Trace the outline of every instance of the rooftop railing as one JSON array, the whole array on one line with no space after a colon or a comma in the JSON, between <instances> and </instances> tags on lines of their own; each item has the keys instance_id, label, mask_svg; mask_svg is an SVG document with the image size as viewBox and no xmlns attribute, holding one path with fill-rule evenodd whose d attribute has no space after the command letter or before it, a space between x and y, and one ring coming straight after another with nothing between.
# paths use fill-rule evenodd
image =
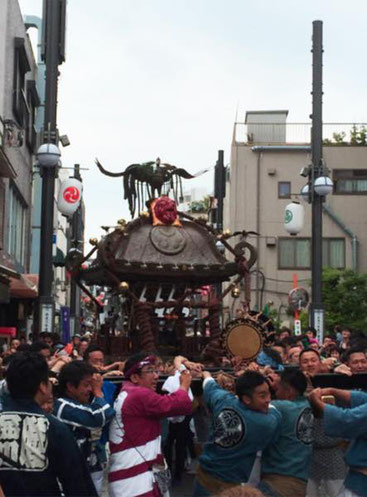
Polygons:
<instances>
[{"instance_id":1,"label":"rooftop railing","mask_svg":"<svg viewBox=\"0 0 367 497\"><path fill-rule=\"evenodd\" d=\"M241 143L249 145L254 144L286 145L307 145L311 143L311 123L271 123L267 122L259 123L246 123L236 122L234 132L234 142ZM367 146L367 123L323 123L323 141L325 145Z\"/></svg>"}]
</instances>

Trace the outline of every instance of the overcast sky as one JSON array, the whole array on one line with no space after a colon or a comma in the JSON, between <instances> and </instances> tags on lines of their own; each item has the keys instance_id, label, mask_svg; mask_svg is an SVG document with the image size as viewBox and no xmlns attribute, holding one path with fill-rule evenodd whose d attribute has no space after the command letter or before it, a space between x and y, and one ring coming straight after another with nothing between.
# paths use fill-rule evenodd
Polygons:
<instances>
[{"instance_id":1,"label":"overcast sky","mask_svg":"<svg viewBox=\"0 0 367 497\"><path fill-rule=\"evenodd\" d=\"M312 20L323 20L324 42L324 99L323 116L325 122L367 122L366 62L367 32L366 28L367 4L365 0L226 0L69 0L67 12L67 60L60 68L58 124L61 133L69 136L71 146L62 150L63 165L68 166L78 163L90 170L82 171L86 209L86 238L102 235L101 225L114 224L121 217L129 217L123 199L122 180L103 177L93 164L96 156L108 170L119 171L132 163L154 160L158 156L163 160L193 172L214 165L219 148L225 150L225 162L229 163L231 139L236 113L243 122L246 110L289 109L289 122L308 122L311 109L312 56L311 52ZM19 0L23 14L41 15L43 0ZM186 183L186 188L201 185L212 191L213 175L209 173L201 178Z\"/></svg>"}]
</instances>

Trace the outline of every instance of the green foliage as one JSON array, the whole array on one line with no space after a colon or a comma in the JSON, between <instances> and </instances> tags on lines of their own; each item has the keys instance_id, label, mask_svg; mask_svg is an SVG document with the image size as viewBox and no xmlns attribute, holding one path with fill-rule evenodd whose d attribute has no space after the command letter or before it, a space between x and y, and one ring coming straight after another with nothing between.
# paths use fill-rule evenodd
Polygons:
<instances>
[{"instance_id":1,"label":"green foliage","mask_svg":"<svg viewBox=\"0 0 367 497\"><path fill-rule=\"evenodd\" d=\"M210 210L211 202L210 195L205 195L202 200L198 201L194 201L189 204L190 211L197 213L206 213Z\"/></svg>"},{"instance_id":2,"label":"green foliage","mask_svg":"<svg viewBox=\"0 0 367 497\"><path fill-rule=\"evenodd\" d=\"M356 125L354 125L350 133L350 141L351 145L366 145L367 143L367 130L365 126L361 126L361 127L358 131L358 129Z\"/></svg>"},{"instance_id":3,"label":"green foliage","mask_svg":"<svg viewBox=\"0 0 367 497\"><path fill-rule=\"evenodd\" d=\"M323 145L342 145L363 146L367 146L367 129L363 124L359 128L354 124L350 131L349 142L346 138L346 132L343 131L338 133L338 132L333 133L331 140L327 138L323 140Z\"/></svg>"},{"instance_id":4,"label":"green foliage","mask_svg":"<svg viewBox=\"0 0 367 497\"><path fill-rule=\"evenodd\" d=\"M349 327L356 331L361 331L367 334L367 274L360 274L350 269L342 270L324 267L323 272L322 297L325 310L325 332L332 331L336 325L344 325ZM309 312L303 311L300 316L303 331L308 326L309 320Z\"/></svg>"},{"instance_id":5,"label":"green foliage","mask_svg":"<svg viewBox=\"0 0 367 497\"><path fill-rule=\"evenodd\" d=\"M326 311L326 328L331 329L336 325L346 325L358 331L367 331L367 274L359 274L350 269L340 270L329 268L324 268L323 273L323 286L322 290L324 303Z\"/></svg>"},{"instance_id":6,"label":"green foliage","mask_svg":"<svg viewBox=\"0 0 367 497\"><path fill-rule=\"evenodd\" d=\"M281 323L279 319L278 310L276 309L270 309L267 313L263 311L265 315L266 315L270 318L273 325L276 331L279 331L281 326Z\"/></svg>"},{"instance_id":7,"label":"green foliage","mask_svg":"<svg viewBox=\"0 0 367 497\"><path fill-rule=\"evenodd\" d=\"M345 140L346 134L343 130L343 132L337 133L333 133L332 137L333 137L334 142L339 145L342 145L346 143Z\"/></svg>"}]
</instances>

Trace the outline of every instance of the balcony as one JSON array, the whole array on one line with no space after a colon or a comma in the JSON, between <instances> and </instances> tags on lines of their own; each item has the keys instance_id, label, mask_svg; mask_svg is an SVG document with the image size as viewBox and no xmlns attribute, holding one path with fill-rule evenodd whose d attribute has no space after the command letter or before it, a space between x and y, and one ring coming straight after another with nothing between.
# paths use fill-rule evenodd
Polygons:
<instances>
[{"instance_id":1,"label":"balcony","mask_svg":"<svg viewBox=\"0 0 367 497\"><path fill-rule=\"evenodd\" d=\"M234 136L233 143L238 144L255 145L259 144L266 145L310 145L312 123L271 123L267 122L261 123L250 123L236 122L234 129ZM324 145L337 146L367 146L367 123L323 123L323 139Z\"/></svg>"},{"instance_id":2,"label":"balcony","mask_svg":"<svg viewBox=\"0 0 367 497\"><path fill-rule=\"evenodd\" d=\"M5 148L7 132L4 121L0 115L0 177L15 178L17 175L10 162L5 152Z\"/></svg>"}]
</instances>

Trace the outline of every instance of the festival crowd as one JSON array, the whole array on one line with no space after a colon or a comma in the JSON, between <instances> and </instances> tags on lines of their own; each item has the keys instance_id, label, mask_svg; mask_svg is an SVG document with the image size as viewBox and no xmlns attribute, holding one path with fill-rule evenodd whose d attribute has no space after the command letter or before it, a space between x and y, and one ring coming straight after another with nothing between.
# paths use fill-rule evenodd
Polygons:
<instances>
[{"instance_id":1,"label":"festival crowd","mask_svg":"<svg viewBox=\"0 0 367 497\"><path fill-rule=\"evenodd\" d=\"M367 373L367 338L344 327L338 327L319 344L314 329L309 328L304 335L294 336L288 328L267 334L263 349L252 363L237 357L206 357L204 365L181 355L167 361L153 353L142 352L106 365L104 353L90 334L82 337L76 334L68 344L61 343L56 334L42 334L37 342L13 339L1 355L2 379L0 385L0 497L98 496L123 497L169 497L171 489L179 486L186 473L194 474L192 497L367 497L367 393L361 389L319 388L314 380L322 374L335 372L355 379L361 373Z\"/></svg>"}]
</instances>

